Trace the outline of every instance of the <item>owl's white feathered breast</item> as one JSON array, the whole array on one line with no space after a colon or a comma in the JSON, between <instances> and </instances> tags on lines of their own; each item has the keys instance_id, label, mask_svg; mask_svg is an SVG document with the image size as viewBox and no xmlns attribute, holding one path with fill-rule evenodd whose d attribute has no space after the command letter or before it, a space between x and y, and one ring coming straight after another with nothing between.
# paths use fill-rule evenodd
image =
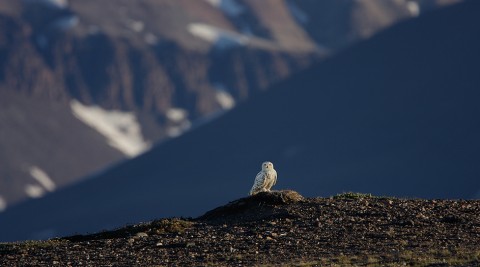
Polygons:
<instances>
[{"instance_id":1,"label":"owl's white feathered breast","mask_svg":"<svg viewBox=\"0 0 480 267\"><path fill-rule=\"evenodd\" d=\"M262 169L257 175L251 190L250 191L250 195L254 195L260 192L270 191L271 187L276 184L277 177L277 173L275 169L273 168L273 164L270 162L263 162L262 165Z\"/></svg>"}]
</instances>

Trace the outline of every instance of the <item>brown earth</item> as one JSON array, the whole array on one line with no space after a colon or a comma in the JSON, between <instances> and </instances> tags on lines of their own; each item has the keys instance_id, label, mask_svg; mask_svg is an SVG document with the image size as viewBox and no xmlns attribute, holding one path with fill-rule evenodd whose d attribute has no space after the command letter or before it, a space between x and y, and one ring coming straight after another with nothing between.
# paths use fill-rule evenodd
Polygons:
<instances>
[{"instance_id":1,"label":"brown earth","mask_svg":"<svg viewBox=\"0 0 480 267\"><path fill-rule=\"evenodd\" d=\"M400 199L349 193L327 198L304 198L294 191L277 191L240 199L213 210L196 219L186 218L163 219L90 235L80 235L41 241L30 241L19 243L0 243L0 266L245 266L275 266L279 265L312 266L326 265L349 266L479 266L480 259L480 200L440 200Z\"/></svg>"}]
</instances>

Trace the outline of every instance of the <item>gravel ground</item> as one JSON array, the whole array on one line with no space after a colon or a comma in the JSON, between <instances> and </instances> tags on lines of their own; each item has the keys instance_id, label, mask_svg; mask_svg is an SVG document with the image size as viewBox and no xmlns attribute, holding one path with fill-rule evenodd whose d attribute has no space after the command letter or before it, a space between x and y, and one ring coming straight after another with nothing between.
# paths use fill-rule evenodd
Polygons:
<instances>
[{"instance_id":1,"label":"gravel ground","mask_svg":"<svg viewBox=\"0 0 480 267\"><path fill-rule=\"evenodd\" d=\"M261 193L253 197L243 198L213 210L196 219L175 218L163 219L143 224L133 225L112 231L88 235L52 239L47 241L30 241L18 243L0 243L0 266L280 266L350 266L480 266L480 200L431 200L382 198L366 195L349 193L329 198L304 198L294 191L277 191L270 193Z\"/></svg>"}]
</instances>

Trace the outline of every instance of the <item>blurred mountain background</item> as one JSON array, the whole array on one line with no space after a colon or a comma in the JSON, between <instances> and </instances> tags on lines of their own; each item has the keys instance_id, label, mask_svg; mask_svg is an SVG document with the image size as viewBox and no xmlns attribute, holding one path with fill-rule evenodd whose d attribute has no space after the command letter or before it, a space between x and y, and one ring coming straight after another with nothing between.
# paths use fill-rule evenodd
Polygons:
<instances>
[{"instance_id":1,"label":"blurred mountain background","mask_svg":"<svg viewBox=\"0 0 480 267\"><path fill-rule=\"evenodd\" d=\"M194 216L247 192L262 161L271 159L279 172L279 186L289 187L311 196L324 195L353 190L385 195L446 198L472 198L480 191L478 159L478 101L479 22L475 14L479 9L476 1L451 1L359 0L353 1L281 0L137 0L96 1L90 0L9 0L0 2L0 206L0 229L10 229L0 235L5 240L48 237L54 235L96 230L163 216Z\"/></svg>"}]
</instances>

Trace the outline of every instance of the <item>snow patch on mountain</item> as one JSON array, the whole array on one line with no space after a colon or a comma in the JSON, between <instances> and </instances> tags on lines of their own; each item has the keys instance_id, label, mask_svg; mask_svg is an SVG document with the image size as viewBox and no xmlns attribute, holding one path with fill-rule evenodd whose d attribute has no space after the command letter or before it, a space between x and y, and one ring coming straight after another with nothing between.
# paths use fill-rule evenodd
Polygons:
<instances>
[{"instance_id":1,"label":"snow patch on mountain","mask_svg":"<svg viewBox=\"0 0 480 267\"><path fill-rule=\"evenodd\" d=\"M25 192L29 197L34 198L39 198L43 196L46 192L45 191L40 185L32 184L27 184L25 187Z\"/></svg>"},{"instance_id":2,"label":"snow patch on mountain","mask_svg":"<svg viewBox=\"0 0 480 267\"><path fill-rule=\"evenodd\" d=\"M234 32L226 30L210 25L202 23L192 23L187 26L188 31L193 35L215 45L216 47L221 48L228 48L233 46L246 45L250 39L248 36Z\"/></svg>"},{"instance_id":3,"label":"snow patch on mountain","mask_svg":"<svg viewBox=\"0 0 480 267\"><path fill-rule=\"evenodd\" d=\"M7 207L7 203L5 199L1 196L0 197L0 212L4 211Z\"/></svg>"},{"instance_id":4,"label":"snow patch on mountain","mask_svg":"<svg viewBox=\"0 0 480 267\"><path fill-rule=\"evenodd\" d=\"M144 30L145 26L144 22L142 21L132 19L128 19L127 21L127 25L132 31L137 32L142 32Z\"/></svg>"},{"instance_id":5,"label":"snow patch on mountain","mask_svg":"<svg viewBox=\"0 0 480 267\"><path fill-rule=\"evenodd\" d=\"M406 6L411 15L415 17L419 15L420 13L420 7L418 3L414 1L407 1Z\"/></svg>"},{"instance_id":6,"label":"snow patch on mountain","mask_svg":"<svg viewBox=\"0 0 480 267\"><path fill-rule=\"evenodd\" d=\"M184 109L180 108L169 108L171 109L167 110L166 115L167 119L172 123L168 126L166 130L167 136L171 137L172 138L180 136L183 133L191 128L191 123L189 119L188 121L188 111Z\"/></svg>"},{"instance_id":7,"label":"snow patch on mountain","mask_svg":"<svg viewBox=\"0 0 480 267\"><path fill-rule=\"evenodd\" d=\"M86 106L75 100L72 100L70 104L73 114L76 117L83 122L96 130L107 138L109 145L117 149L129 157L133 157L145 151L151 147L151 144L144 139L141 130L139 122L133 112L126 112L115 110L105 110L97 106Z\"/></svg>"},{"instance_id":8,"label":"snow patch on mountain","mask_svg":"<svg viewBox=\"0 0 480 267\"><path fill-rule=\"evenodd\" d=\"M47 5L51 7L62 9L67 8L68 6L68 0L23 0L27 3L39 3Z\"/></svg>"},{"instance_id":9,"label":"snow patch on mountain","mask_svg":"<svg viewBox=\"0 0 480 267\"><path fill-rule=\"evenodd\" d=\"M39 184L43 186L47 191L52 192L56 189L56 186L52 179L49 177L47 173L38 167L36 166L32 166L29 171L31 176L36 180L37 180Z\"/></svg>"},{"instance_id":10,"label":"snow patch on mountain","mask_svg":"<svg viewBox=\"0 0 480 267\"><path fill-rule=\"evenodd\" d=\"M168 136L172 138L180 136L180 135L191 128L191 122L188 120L186 120L180 123L180 124L168 127L166 131Z\"/></svg>"},{"instance_id":11,"label":"snow patch on mountain","mask_svg":"<svg viewBox=\"0 0 480 267\"><path fill-rule=\"evenodd\" d=\"M224 110L228 110L234 107L236 103L235 100L230 93L226 91L223 87L217 87L216 90L216 94L215 96L217 101Z\"/></svg>"},{"instance_id":12,"label":"snow patch on mountain","mask_svg":"<svg viewBox=\"0 0 480 267\"><path fill-rule=\"evenodd\" d=\"M205 0L213 6L220 9L221 10L227 15L233 17L237 16L244 12L245 8L241 5L235 0Z\"/></svg>"},{"instance_id":13,"label":"snow patch on mountain","mask_svg":"<svg viewBox=\"0 0 480 267\"><path fill-rule=\"evenodd\" d=\"M185 109L179 108L169 108L171 109L167 110L166 115L168 119L174 122L180 122L186 119L188 115L188 113Z\"/></svg>"}]
</instances>

